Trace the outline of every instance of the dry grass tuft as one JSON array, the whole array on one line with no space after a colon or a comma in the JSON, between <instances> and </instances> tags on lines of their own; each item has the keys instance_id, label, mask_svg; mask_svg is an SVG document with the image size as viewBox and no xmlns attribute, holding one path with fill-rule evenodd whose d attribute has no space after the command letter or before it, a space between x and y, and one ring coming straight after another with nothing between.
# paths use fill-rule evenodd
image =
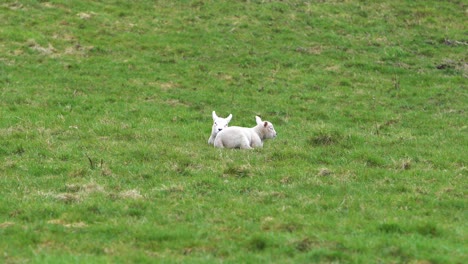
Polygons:
<instances>
[{"instance_id":1,"label":"dry grass tuft","mask_svg":"<svg viewBox=\"0 0 468 264\"><path fill-rule=\"evenodd\" d=\"M45 55L50 55L57 52L57 51L49 42L47 47L44 47L37 43L34 39L30 39L27 43L28 47L33 50Z\"/></svg>"},{"instance_id":2,"label":"dry grass tuft","mask_svg":"<svg viewBox=\"0 0 468 264\"><path fill-rule=\"evenodd\" d=\"M68 223L64 220L60 219L53 219L51 220L50 220L46 223L52 224L59 225L63 226L67 228L83 228L89 226L85 223L80 221L81 222Z\"/></svg>"},{"instance_id":3,"label":"dry grass tuft","mask_svg":"<svg viewBox=\"0 0 468 264\"><path fill-rule=\"evenodd\" d=\"M54 197L58 200L66 203L70 203L79 202L81 199L79 195L68 193L59 193L61 194L56 194Z\"/></svg>"},{"instance_id":4,"label":"dry grass tuft","mask_svg":"<svg viewBox=\"0 0 468 264\"><path fill-rule=\"evenodd\" d=\"M142 199L143 197L138 190L132 189L134 190L129 190L121 192L119 195L121 198L128 199Z\"/></svg>"},{"instance_id":5,"label":"dry grass tuft","mask_svg":"<svg viewBox=\"0 0 468 264\"><path fill-rule=\"evenodd\" d=\"M89 20L90 19L96 15L96 13L92 12L87 12L89 13L83 12L81 12L76 15L81 19L85 20Z\"/></svg>"},{"instance_id":6,"label":"dry grass tuft","mask_svg":"<svg viewBox=\"0 0 468 264\"><path fill-rule=\"evenodd\" d=\"M410 158L406 158L398 161L394 161L394 165L397 170L407 170L411 169L412 165L412 160Z\"/></svg>"},{"instance_id":7,"label":"dry grass tuft","mask_svg":"<svg viewBox=\"0 0 468 264\"><path fill-rule=\"evenodd\" d=\"M163 185L159 188L157 188L158 191L165 192L173 193L174 192L184 192L185 190L184 186L180 185L171 185L169 186Z\"/></svg>"},{"instance_id":8,"label":"dry grass tuft","mask_svg":"<svg viewBox=\"0 0 468 264\"><path fill-rule=\"evenodd\" d=\"M279 181L283 184L288 184L292 183L293 179L292 181L292 177L288 176L287 176L283 178Z\"/></svg>"},{"instance_id":9,"label":"dry grass tuft","mask_svg":"<svg viewBox=\"0 0 468 264\"><path fill-rule=\"evenodd\" d=\"M14 225L16 224L13 222L11 222L7 221L7 222L0 223L0 228L7 228Z\"/></svg>"},{"instance_id":10,"label":"dry grass tuft","mask_svg":"<svg viewBox=\"0 0 468 264\"><path fill-rule=\"evenodd\" d=\"M317 175L320 176L327 176L332 175L333 172L330 170L326 168L321 168L318 173Z\"/></svg>"}]
</instances>

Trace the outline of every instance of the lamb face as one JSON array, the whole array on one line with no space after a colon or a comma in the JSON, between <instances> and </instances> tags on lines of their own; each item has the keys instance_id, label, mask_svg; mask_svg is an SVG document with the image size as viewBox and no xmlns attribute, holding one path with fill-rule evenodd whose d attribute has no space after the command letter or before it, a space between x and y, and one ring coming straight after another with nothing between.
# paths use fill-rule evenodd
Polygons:
<instances>
[{"instance_id":1,"label":"lamb face","mask_svg":"<svg viewBox=\"0 0 468 264\"><path fill-rule=\"evenodd\" d=\"M228 126L228 125L232 118L232 114L231 114L226 118L218 117L215 112L214 110L212 113L212 117L214 122L212 127L212 131L210 137L208 141L208 144L213 144L216 137L218 133Z\"/></svg>"},{"instance_id":2,"label":"lamb face","mask_svg":"<svg viewBox=\"0 0 468 264\"><path fill-rule=\"evenodd\" d=\"M263 139L268 139L275 138L277 134L272 123L268 121L262 121L260 117L256 116L257 127L258 126L262 127L261 128L260 134L264 136L260 137Z\"/></svg>"},{"instance_id":3,"label":"lamb face","mask_svg":"<svg viewBox=\"0 0 468 264\"><path fill-rule=\"evenodd\" d=\"M221 131L228 126L229 123L232 118L232 114L231 114L226 118L217 117L215 111L213 111L213 119L214 123L212 128L212 132L217 134L217 133Z\"/></svg>"},{"instance_id":4,"label":"lamb face","mask_svg":"<svg viewBox=\"0 0 468 264\"><path fill-rule=\"evenodd\" d=\"M277 134L273 126L273 124L267 121L265 121L263 125L264 131L264 138L266 139L275 138Z\"/></svg>"}]
</instances>

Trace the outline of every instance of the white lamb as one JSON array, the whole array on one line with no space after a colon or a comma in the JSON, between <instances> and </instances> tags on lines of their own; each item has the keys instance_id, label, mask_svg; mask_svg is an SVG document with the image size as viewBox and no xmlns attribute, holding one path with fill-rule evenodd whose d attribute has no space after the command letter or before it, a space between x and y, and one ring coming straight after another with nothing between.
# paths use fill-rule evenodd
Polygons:
<instances>
[{"instance_id":1,"label":"white lamb","mask_svg":"<svg viewBox=\"0 0 468 264\"><path fill-rule=\"evenodd\" d=\"M223 129L228 127L228 123L230 122L232 118L232 114L231 114L226 118L224 118L218 117L215 112L214 110L212 113L212 116L214 123L212 127L212 131L209 139L208 140L208 144L214 144L215 139L218 133L223 130Z\"/></svg>"},{"instance_id":2,"label":"white lamb","mask_svg":"<svg viewBox=\"0 0 468 264\"><path fill-rule=\"evenodd\" d=\"M257 147L262 147L264 140L276 137L277 134L273 126L273 124L267 121L262 121L260 117L256 116L257 126L250 128L233 126L225 129L218 133L214 142L214 146L220 148L232 148L251 149Z\"/></svg>"}]
</instances>

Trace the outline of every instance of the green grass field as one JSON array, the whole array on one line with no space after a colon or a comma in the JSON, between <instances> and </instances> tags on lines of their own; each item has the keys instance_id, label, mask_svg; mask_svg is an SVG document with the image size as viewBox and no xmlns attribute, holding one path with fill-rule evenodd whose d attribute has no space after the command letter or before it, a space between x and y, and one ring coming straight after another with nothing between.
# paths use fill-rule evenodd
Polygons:
<instances>
[{"instance_id":1,"label":"green grass field","mask_svg":"<svg viewBox=\"0 0 468 264\"><path fill-rule=\"evenodd\" d=\"M33 0L16 1L2 0L0 6L0 263L416 263L464 263L468 262L467 227L468 68L467 5L465 1L387 1L345 0L315 1L283 0L207 1ZM218 149L206 144L211 131L213 109L220 116L234 115L230 125L254 127L256 114L273 123L279 136L253 151Z\"/></svg>"}]
</instances>

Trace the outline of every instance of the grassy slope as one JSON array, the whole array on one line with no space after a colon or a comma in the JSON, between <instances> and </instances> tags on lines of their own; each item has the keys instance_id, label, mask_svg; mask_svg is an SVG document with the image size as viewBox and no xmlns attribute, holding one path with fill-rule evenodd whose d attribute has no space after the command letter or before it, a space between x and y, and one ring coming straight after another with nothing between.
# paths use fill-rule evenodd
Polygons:
<instances>
[{"instance_id":1,"label":"grassy slope","mask_svg":"<svg viewBox=\"0 0 468 264\"><path fill-rule=\"evenodd\" d=\"M266 1L138 1L132 5L124 1L50 1L3 2L0 6L0 165L0 228L2 257L8 262L67 262L148 261L156 259L197 262L224 260L230 262L415 262L454 263L466 261L466 119L466 32L463 1L376 1L274 2ZM253 126L256 113L275 124L280 137L265 144L265 148L249 152L218 150L205 144L210 132L212 109L222 116L234 114L232 125Z\"/></svg>"}]
</instances>

